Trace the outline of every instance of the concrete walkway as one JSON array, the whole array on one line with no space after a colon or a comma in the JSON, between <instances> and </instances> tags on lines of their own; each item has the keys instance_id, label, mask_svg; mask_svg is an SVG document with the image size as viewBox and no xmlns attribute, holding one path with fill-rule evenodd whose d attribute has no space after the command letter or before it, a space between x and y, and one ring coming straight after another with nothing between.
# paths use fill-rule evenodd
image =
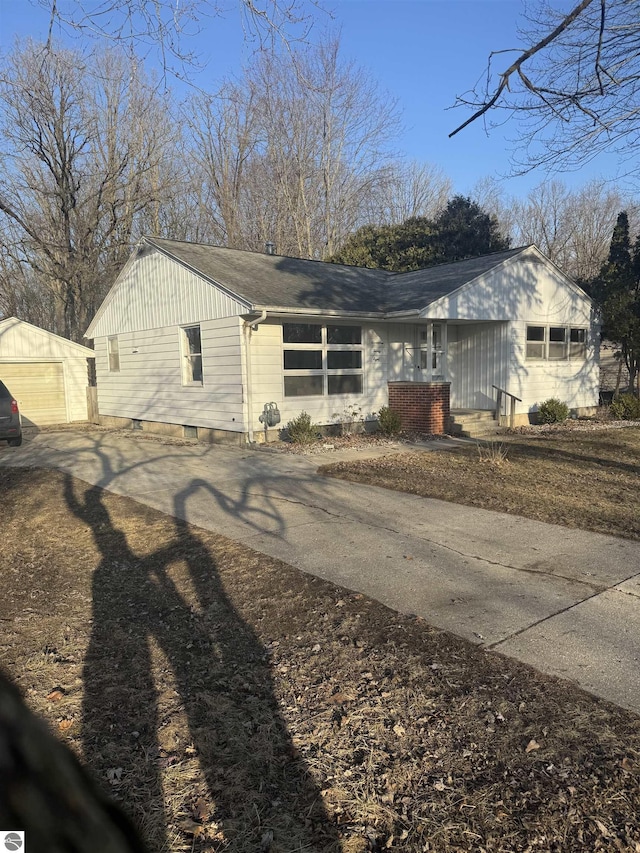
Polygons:
<instances>
[{"instance_id":1,"label":"concrete walkway","mask_svg":"<svg viewBox=\"0 0 640 853\"><path fill-rule=\"evenodd\" d=\"M401 612L419 614L431 624L575 682L587 690L640 713L640 544L517 517L319 477L316 466L337 459L337 454L307 457L144 439L125 433L70 430L39 434L19 448L0 448L0 466L39 466L55 468L227 536L308 572L368 595Z\"/></svg>"}]
</instances>

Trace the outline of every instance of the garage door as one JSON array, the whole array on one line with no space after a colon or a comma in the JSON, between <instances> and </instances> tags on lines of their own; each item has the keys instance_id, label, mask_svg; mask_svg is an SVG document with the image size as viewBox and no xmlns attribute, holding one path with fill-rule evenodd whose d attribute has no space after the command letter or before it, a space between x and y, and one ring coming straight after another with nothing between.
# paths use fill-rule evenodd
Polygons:
<instances>
[{"instance_id":1,"label":"garage door","mask_svg":"<svg viewBox=\"0 0 640 853\"><path fill-rule=\"evenodd\" d=\"M63 366L61 363L43 362L31 362L29 363L0 363L0 378L18 401L24 425L42 425L67 422Z\"/></svg>"}]
</instances>

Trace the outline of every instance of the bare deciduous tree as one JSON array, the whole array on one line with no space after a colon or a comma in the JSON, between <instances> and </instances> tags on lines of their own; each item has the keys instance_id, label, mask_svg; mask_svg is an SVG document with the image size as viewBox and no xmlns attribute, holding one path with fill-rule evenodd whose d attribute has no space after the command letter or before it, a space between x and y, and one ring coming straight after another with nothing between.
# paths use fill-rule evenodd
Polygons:
<instances>
[{"instance_id":1,"label":"bare deciduous tree","mask_svg":"<svg viewBox=\"0 0 640 853\"><path fill-rule=\"evenodd\" d=\"M59 28L65 33L75 33L86 39L97 39L102 45L106 41L145 57L151 53L165 75L172 75L184 79L202 67L202 57L192 49L191 38L200 32L210 19L227 15L234 6L218 0L98 0L35 0L49 15L49 47L55 31ZM246 38L257 40L259 45L280 43L288 49L297 41L305 41L314 22L314 14L321 8L319 0L265 0L261 4L251 0L236 0L235 6L241 16L241 24Z\"/></svg>"},{"instance_id":2,"label":"bare deciduous tree","mask_svg":"<svg viewBox=\"0 0 640 853\"><path fill-rule=\"evenodd\" d=\"M49 295L55 318L53 331L79 341L87 324L127 256L142 213L153 210L163 190L163 160L167 157L172 133L163 101L147 83L138 65L113 53L92 56L90 64L78 52L46 49L30 41L8 56L0 73L0 154L4 168L4 182L0 195L0 216L5 223L0 235L12 241L4 243L13 271L9 278L17 286L33 283ZM23 271L21 276L15 276L17 264Z\"/></svg>"},{"instance_id":3,"label":"bare deciduous tree","mask_svg":"<svg viewBox=\"0 0 640 853\"><path fill-rule=\"evenodd\" d=\"M519 244L534 243L568 275L580 281L587 281L598 273L607 256L611 234L618 212L628 202L617 189L601 181L591 181L578 190L571 190L561 181L542 182L531 191L525 200L513 200L512 205L515 242Z\"/></svg>"},{"instance_id":4,"label":"bare deciduous tree","mask_svg":"<svg viewBox=\"0 0 640 853\"><path fill-rule=\"evenodd\" d=\"M640 20L637 3L631 0L581 0L567 13L554 10L546 0L539 0L529 15L523 34L526 49L497 51L491 53L484 84L457 98L456 105L472 108L473 114L452 132L452 136L471 123L500 109L522 121L522 158L514 165L521 172L540 165L575 168L603 151L616 152L632 172L637 168L637 143L640 130ZM515 59L501 70L495 71L504 53L515 53Z\"/></svg>"},{"instance_id":5,"label":"bare deciduous tree","mask_svg":"<svg viewBox=\"0 0 640 853\"><path fill-rule=\"evenodd\" d=\"M369 196L366 213L367 222L383 225L394 225L399 224L411 218L422 217L432 219L445 208L448 200L453 194L453 184L440 168L432 164L400 160L390 164L379 177Z\"/></svg>"},{"instance_id":6,"label":"bare deciduous tree","mask_svg":"<svg viewBox=\"0 0 640 853\"><path fill-rule=\"evenodd\" d=\"M261 55L239 82L227 82L216 97L195 96L186 109L186 120L194 142L191 154L210 202L207 217L212 238L231 246L261 250L267 240L273 241L281 253L318 258L328 257L345 237L361 223L372 195L388 173L389 144L398 126L396 103L385 96L360 68L340 61L338 40L331 40L317 47L298 50L293 58L288 53Z\"/></svg>"}]
</instances>

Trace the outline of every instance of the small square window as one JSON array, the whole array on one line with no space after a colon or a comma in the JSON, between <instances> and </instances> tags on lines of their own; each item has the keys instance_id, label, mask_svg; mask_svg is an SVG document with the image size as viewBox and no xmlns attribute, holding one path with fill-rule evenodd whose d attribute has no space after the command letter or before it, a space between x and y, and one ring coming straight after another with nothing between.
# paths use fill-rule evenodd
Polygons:
<instances>
[{"instance_id":1,"label":"small square window","mask_svg":"<svg viewBox=\"0 0 640 853\"><path fill-rule=\"evenodd\" d=\"M298 343L302 344L307 343L317 344L322 342L322 326L317 324L299 323L283 323L283 342L291 344Z\"/></svg>"},{"instance_id":2,"label":"small square window","mask_svg":"<svg viewBox=\"0 0 640 853\"><path fill-rule=\"evenodd\" d=\"M321 375L308 375L304 376L284 376L284 389L286 397L309 396L318 396L323 394L324 382L324 377Z\"/></svg>"},{"instance_id":3,"label":"small square window","mask_svg":"<svg viewBox=\"0 0 640 853\"><path fill-rule=\"evenodd\" d=\"M284 350L284 370L322 370L322 350L315 350L297 349L295 350Z\"/></svg>"},{"instance_id":4,"label":"small square window","mask_svg":"<svg viewBox=\"0 0 640 853\"><path fill-rule=\"evenodd\" d=\"M362 369L362 350L336 350L327 352L327 366L329 370Z\"/></svg>"},{"instance_id":5,"label":"small square window","mask_svg":"<svg viewBox=\"0 0 640 853\"><path fill-rule=\"evenodd\" d=\"M345 345L352 344L361 345L361 326L327 326L327 343L331 345Z\"/></svg>"},{"instance_id":6,"label":"small square window","mask_svg":"<svg viewBox=\"0 0 640 853\"><path fill-rule=\"evenodd\" d=\"M362 374L355 374L353 375L328 375L328 395L347 394L362 394Z\"/></svg>"}]
</instances>

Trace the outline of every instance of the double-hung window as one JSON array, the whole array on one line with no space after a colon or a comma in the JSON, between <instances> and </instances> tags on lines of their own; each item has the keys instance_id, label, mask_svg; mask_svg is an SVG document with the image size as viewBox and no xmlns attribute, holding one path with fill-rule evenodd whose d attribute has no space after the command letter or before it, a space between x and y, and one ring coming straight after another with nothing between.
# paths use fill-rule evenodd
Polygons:
<instances>
[{"instance_id":1,"label":"double-hung window","mask_svg":"<svg viewBox=\"0 0 640 853\"><path fill-rule=\"evenodd\" d=\"M363 363L362 330L360 326L307 323L283 323L283 343L284 397L361 394L363 387Z\"/></svg>"},{"instance_id":2,"label":"double-hung window","mask_svg":"<svg viewBox=\"0 0 640 853\"><path fill-rule=\"evenodd\" d=\"M184 385L203 385L203 380L201 334L200 325L181 327L182 375L182 381Z\"/></svg>"},{"instance_id":3,"label":"double-hung window","mask_svg":"<svg viewBox=\"0 0 640 853\"><path fill-rule=\"evenodd\" d=\"M566 360L568 355L567 344L567 330L565 327L551 326L549 330L548 360Z\"/></svg>"},{"instance_id":4,"label":"double-hung window","mask_svg":"<svg viewBox=\"0 0 640 853\"><path fill-rule=\"evenodd\" d=\"M584 360L587 352L586 348L587 334L586 328L566 326L527 325L526 334L526 359L531 360L547 360L551 361Z\"/></svg>"},{"instance_id":5,"label":"double-hung window","mask_svg":"<svg viewBox=\"0 0 640 853\"><path fill-rule=\"evenodd\" d=\"M569 351L569 355L570 359L580 359L584 360L586 357L586 329L582 328L570 328Z\"/></svg>"},{"instance_id":6,"label":"double-hung window","mask_svg":"<svg viewBox=\"0 0 640 853\"><path fill-rule=\"evenodd\" d=\"M119 349L119 342L117 336L108 337L108 357L109 373L120 372Z\"/></svg>"}]
</instances>

